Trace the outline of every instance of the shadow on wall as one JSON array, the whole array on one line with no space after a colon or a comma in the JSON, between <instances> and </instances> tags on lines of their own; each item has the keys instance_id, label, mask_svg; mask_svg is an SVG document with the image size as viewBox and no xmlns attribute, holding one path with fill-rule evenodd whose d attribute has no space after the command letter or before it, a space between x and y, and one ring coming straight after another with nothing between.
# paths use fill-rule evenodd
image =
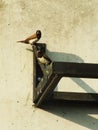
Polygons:
<instances>
[{"instance_id":1,"label":"shadow on wall","mask_svg":"<svg viewBox=\"0 0 98 130\"><path fill-rule=\"evenodd\" d=\"M52 60L55 61L60 61L64 62L62 61L67 62L71 62L84 63L83 59L78 56L74 54L67 53L57 52L51 52L48 50L47 49L47 53Z\"/></svg>"},{"instance_id":2,"label":"shadow on wall","mask_svg":"<svg viewBox=\"0 0 98 130\"><path fill-rule=\"evenodd\" d=\"M83 59L78 56L74 54L71 54L59 52L51 52L48 50L47 49L47 53L53 61L57 61L70 62L84 63ZM95 93L97 92L93 89L85 82L81 79L79 78L71 78L72 80L73 81L83 89L87 92L89 93L90 92ZM57 86L55 90L57 91Z\"/></svg>"},{"instance_id":3,"label":"shadow on wall","mask_svg":"<svg viewBox=\"0 0 98 130\"><path fill-rule=\"evenodd\" d=\"M69 120L70 121L77 124L92 130L97 130L98 128L98 119L95 117L97 116L98 112L98 105L93 103L89 104L90 103L83 103L81 102L80 104L76 102L58 102L54 101L56 102L48 102L41 107L42 108L46 111L48 111L48 112L60 117L66 120ZM66 127L66 121L65 122L65 129ZM92 115L96 115L96 116L92 116ZM59 124L59 120L57 120L58 122ZM70 126L69 124L69 128L70 130Z\"/></svg>"}]
</instances>

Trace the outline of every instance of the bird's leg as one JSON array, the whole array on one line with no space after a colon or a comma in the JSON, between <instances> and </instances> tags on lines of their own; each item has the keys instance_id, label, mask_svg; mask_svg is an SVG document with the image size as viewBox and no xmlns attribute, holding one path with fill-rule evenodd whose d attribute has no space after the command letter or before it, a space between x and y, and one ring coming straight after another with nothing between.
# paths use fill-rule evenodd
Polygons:
<instances>
[{"instance_id":1,"label":"bird's leg","mask_svg":"<svg viewBox=\"0 0 98 130\"><path fill-rule=\"evenodd\" d=\"M29 44L33 45L37 45L35 44L40 40L38 39L37 39L31 43Z\"/></svg>"}]
</instances>

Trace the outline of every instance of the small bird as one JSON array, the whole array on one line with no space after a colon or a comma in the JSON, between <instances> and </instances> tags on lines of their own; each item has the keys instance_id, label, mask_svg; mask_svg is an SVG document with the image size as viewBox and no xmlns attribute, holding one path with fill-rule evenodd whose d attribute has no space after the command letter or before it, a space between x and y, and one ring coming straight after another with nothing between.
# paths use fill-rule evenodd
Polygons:
<instances>
[{"instance_id":1,"label":"small bird","mask_svg":"<svg viewBox=\"0 0 98 130\"><path fill-rule=\"evenodd\" d=\"M16 42L19 42L27 44L35 45L37 49L37 44L36 44L39 40L41 37L41 31L39 30L37 30L36 33L30 36L24 40L18 41ZM45 51L38 49L40 50L36 50L36 57L39 63L41 63L46 66L51 64L52 61L51 60L44 52ZM33 39L37 39L35 40L31 43L29 42Z\"/></svg>"},{"instance_id":2,"label":"small bird","mask_svg":"<svg viewBox=\"0 0 98 130\"><path fill-rule=\"evenodd\" d=\"M39 50L39 52L38 50L36 56L38 61L46 66L51 64L52 60L43 52Z\"/></svg>"},{"instance_id":3,"label":"small bird","mask_svg":"<svg viewBox=\"0 0 98 130\"><path fill-rule=\"evenodd\" d=\"M41 37L41 31L39 30L37 30L36 33L30 36L24 40L18 41L16 42L26 43L24 44L29 44L33 45L37 43L35 42L38 42ZM29 42L32 40L35 39L37 39L31 43Z\"/></svg>"}]
</instances>

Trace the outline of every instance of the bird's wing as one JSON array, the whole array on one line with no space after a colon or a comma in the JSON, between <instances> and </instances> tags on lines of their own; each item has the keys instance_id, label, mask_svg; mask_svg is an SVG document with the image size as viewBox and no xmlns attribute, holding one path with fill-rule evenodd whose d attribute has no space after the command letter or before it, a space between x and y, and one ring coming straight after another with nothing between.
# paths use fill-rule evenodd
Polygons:
<instances>
[{"instance_id":1,"label":"bird's wing","mask_svg":"<svg viewBox=\"0 0 98 130\"><path fill-rule=\"evenodd\" d=\"M31 40L37 38L37 37L36 33L30 36L24 40L18 41L16 42L26 43L24 44L29 44L29 40Z\"/></svg>"},{"instance_id":2,"label":"bird's wing","mask_svg":"<svg viewBox=\"0 0 98 130\"><path fill-rule=\"evenodd\" d=\"M32 35L25 39L25 41L29 41L29 40L37 38L37 37L36 33Z\"/></svg>"}]
</instances>

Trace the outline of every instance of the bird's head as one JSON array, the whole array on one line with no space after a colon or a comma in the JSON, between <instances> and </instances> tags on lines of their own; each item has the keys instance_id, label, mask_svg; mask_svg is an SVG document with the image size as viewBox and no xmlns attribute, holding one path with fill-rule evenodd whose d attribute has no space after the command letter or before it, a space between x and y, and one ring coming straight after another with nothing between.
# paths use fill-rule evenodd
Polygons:
<instances>
[{"instance_id":1,"label":"bird's head","mask_svg":"<svg viewBox=\"0 0 98 130\"><path fill-rule=\"evenodd\" d=\"M32 45L36 45L36 44L39 40L41 37L41 31L39 30L38 29L34 35L32 35L32 39L36 39L35 38L37 39L30 44Z\"/></svg>"},{"instance_id":2,"label":"bird's head","mask_svg":"<svg viewBox=\"0 0 98 130\"><path fill-rule=\"evenodd\" d=\"M41 32L42 31L38 30L37 29L36 34L37 39L40 39L41 37Z\"/></svg>"}]
</instances>

